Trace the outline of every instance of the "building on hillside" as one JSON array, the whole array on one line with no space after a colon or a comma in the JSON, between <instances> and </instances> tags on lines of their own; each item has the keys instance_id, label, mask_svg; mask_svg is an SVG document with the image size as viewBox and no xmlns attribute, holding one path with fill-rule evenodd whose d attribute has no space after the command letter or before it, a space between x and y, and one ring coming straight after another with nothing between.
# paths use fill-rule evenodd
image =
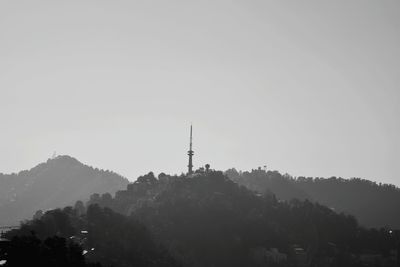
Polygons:
<instances>
[{"instance_id":1,"label":"building on hillside","mask_svg":"<svg viewBox=\"0 0 400 267\"><path fill-rule=\"evenodd\" d=\"M272 264L281 264L286 262L287 260L287 255L284 253L278 252L280 251L276 248L272 248L268 249L264 247L258 247L251 250L251 256L255 264L259 266L268 266Z\"/></svg>"}]
</instances>

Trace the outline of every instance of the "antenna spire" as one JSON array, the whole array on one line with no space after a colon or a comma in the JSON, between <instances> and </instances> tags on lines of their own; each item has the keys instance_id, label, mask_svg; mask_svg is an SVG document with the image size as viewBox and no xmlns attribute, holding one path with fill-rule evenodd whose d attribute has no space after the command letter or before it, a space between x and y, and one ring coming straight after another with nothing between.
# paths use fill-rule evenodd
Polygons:
<instances>
[{"instance_id":1,"label":"antenna spire","mask_svg":"<svg viewBox=\"0 0 400 267\"><path fill-rule=\"evenodd\" d=\"M190 150L192 150L192 124L190 127Z\"/></svg>"},{"instance_id":2,"label":"antenna spire","mask_svg":"<svg viewBox=\"0 0 400 267\"><path fill-rule=\"evenodd\" d=\"M192 158L194 154L194 151L192 149L192 124L190 127L190 145L188 153L189 159L188 170L188 174L192 174L193 173L193 169Z\"/></svg>"}]
</instances>

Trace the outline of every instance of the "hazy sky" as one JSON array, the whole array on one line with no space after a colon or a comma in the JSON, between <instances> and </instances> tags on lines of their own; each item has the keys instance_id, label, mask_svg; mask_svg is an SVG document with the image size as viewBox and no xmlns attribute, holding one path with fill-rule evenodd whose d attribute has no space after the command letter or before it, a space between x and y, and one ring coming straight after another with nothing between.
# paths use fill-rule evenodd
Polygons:
<instances>
[{"instance_id":1,"label":"hazy sky","mask_svg":"<svg viewBox=\"0 0 400 267\"><path fill-rule=\"evenodd\" d=\"M115 171L132 180L149 171L175 173L186 172L189 128L191 121L194 126L194 167L210 163L212 168L224 170L233 167L244 170L263 166L296 176L324 176L360 177L400 185L400 1L264 1L124 1L120 0L100 1L34 1L0 0L0 172L8 173L30 168L50 157L53 152L70 155L89 165Z\"/></svg>"}]
</instances>

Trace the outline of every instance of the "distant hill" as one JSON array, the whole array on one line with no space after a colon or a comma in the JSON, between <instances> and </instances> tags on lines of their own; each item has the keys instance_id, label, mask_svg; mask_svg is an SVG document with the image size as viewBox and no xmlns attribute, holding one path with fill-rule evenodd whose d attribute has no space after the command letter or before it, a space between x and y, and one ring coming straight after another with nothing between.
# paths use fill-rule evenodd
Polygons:
<instances>
[{"instance_id":1,"label":"distant hill","mask_svg":"<svg viewBox=\"0 0 400 267\"><path fill-rule=\"evenodd\" d=\"M83 164L74 158L67 156L59 156L38 165L30 170L22 171L17 174L0 174L0 225L13 225L18 224L20 220L27 219L31 219L36 210L46 210L73 204L78 200L86 200L92 193L103 193L108 192L112 194L121 189L126 187L129 182L127 179L113 172L101 170Z\"/></svg>"},{"instance_id":2,"label":"distant hill","mask_svg":"<svg viewBox=\"0 0 400 267\"><path fill-rule=\"evenodd\" d=\"M279 199L288 200L295 198L302 200L307 199L322 204L331 208L338 212L343 212L354 215L361 224L370 227L388 227L400 229L400 189L393 185L384 184L380 184L359 178L347 179L332 177L327 179L321 178L310 178L300 177L294 178L288 175L283 175L276 171L265 171L261 169L252 170L251 172L239 172L234 169L226 170L228 177L237 183L260 193L273 192Z\"/></svg>"}]
</instances>

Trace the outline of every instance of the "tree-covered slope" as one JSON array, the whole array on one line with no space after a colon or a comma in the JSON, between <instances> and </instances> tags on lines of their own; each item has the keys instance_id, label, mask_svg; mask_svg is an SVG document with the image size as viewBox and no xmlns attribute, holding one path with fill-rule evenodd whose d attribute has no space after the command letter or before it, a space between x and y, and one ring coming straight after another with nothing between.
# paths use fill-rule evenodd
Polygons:
<instances>
[{"instance_id":1,"label":"tree-covered slope","mask_svg":"<svg viewBox=\"0 0 400 267\"><path fill-rule=\"evenodd\" d=\"M0 225L13 225L18 224L20 220L32 218L35 211L40 210L46 210L73 204L78 200L86 200L92 194L96 192L101 193L109 192L113 194L118 190L125 188L128 183L127 179L113 172L96 169L85 165L73 158L68 156L59 156L26 171L22 171L17 174L0 174Z\"/></svg>"},{"instance_id":2,"label":"tree-covered slope","mask_svg":"<svg viewBox=\"0 0 400 267\"><path fill-rule=\"evenodd\" d=\"M321 178L307 178L303 177L293 178L288 175L282 175L276 171L265 171L261 169L253 170L250 172L239 172L234 169L231 169L225 172L235 182L259 193L272 192L280 199L285 200L289 200L295 198L304 200L305 199L322 204L339 212L344 212L348 214L354 215L361 224L370 227L387 227L400 229L400 189L393 185L383 184L378 184L367 180L359 179L345 179L333 177L327 179Z\"/></svg>"},{"instance_id":3,"label":"tree-covered slope","mask_svg":"<svg viewBox=\"0 0 400 267\"><path fill-rule=\"evenodd\" d=\"M113 199L110 195L92 195L89 205L95 203L112 209L127 216L133 215L146 225L156 240L168 248L171 255L185 266L267 266L301 266L301 264L314 264L314 266L358 266L361 254L369 252L388 256L396 248L395 237L386 229L377 230L360 227L353 216L338 213L327 207L308 201L293 200L289 201L280 201L272 194L257 194L233 182L220 172L198 172L192 176L170 176L161 174L158 179L151 173L140 177L135 183L128 185L127 190L118 191Z\"/></svg>"},{"instance_id":4,"label":"tree-covered slope","mask_svg":"<svg viewBox=\"0 0 400 267\"><path fill-rule=\"evenodd\" d=\"M40 218L24 223L20 229L12 230L5 235L11 242L11 246L18 241L22 248L30 245L33 234L35 242L47 244L51 239L59 242L61 246L73 248L81 253L80 263L89 262L90 267L99 262L104 266L125 267L131 266L150 267L162 266L167 267L175 267L179 266L166 250L155 243L148 229L133 216L125 216L118 214L107 208L101 208L95 204L84 209L82 202L77 202L74 208L70 207L48 211ZM52 255L42 255L41 251L19 251L19 257L14 257L12 252L17 253L16 248L11 247L7 244L3 250L0 243L0 252L5 251L1 257L7 260L8 266L20 266L19 262L24 261L33 264L38 259L43 259L48 262ZM64 250L58 251L58 258L66 257L71 254ZM63 261L59 265L55 264L47 266L81 266L77 265L70 265ZM39 263L37 266L46 266Z\"/></svg>"},{"instance_id":5,"label":"tree-covered slope","mask_svg":"<svg viewBox=\"0 0 400 267\"><path fill-rule=\"evenodd\" d=\"M306 200L295 199L288 201L278 200L275 195L270 193L260 194L239 185L219 171L199 171L192 175L170 176L161 173L157 179L152 173L139 177L136 182L129 184L126 189L118 191L114 197L108 193L92 195L87 203L78 202L72 207L47 212L42 216L25 224L19 229L8 233L5 237L28 236L33 230L41 240L55 236L72 239L87 251L85 258L90 262L99 262L104 266L124 267L129 266L174 266L201 267L216 266L220 267L295 266L357 267L362 266L396 266L396 255L399 255L399 232L383 229L370 229L361 227L353 216L337 212L328 207Z\"/></svg>"}]
</instances>

